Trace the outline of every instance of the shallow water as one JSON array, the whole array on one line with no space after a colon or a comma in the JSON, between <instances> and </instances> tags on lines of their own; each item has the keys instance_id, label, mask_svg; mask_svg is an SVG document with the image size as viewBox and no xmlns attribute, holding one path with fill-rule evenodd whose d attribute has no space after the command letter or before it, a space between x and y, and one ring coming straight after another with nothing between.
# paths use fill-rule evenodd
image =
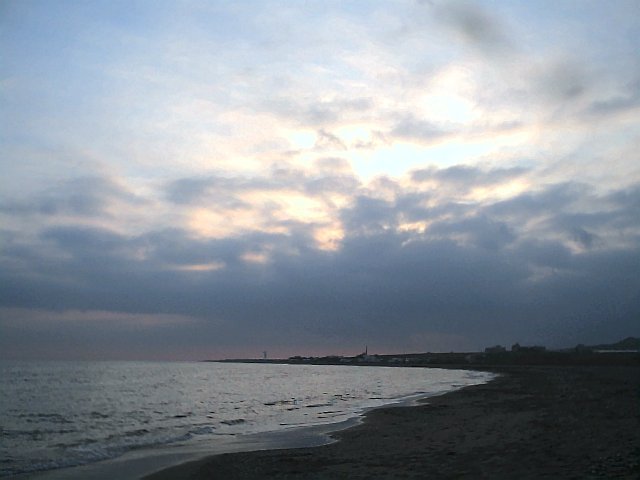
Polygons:
<instances>
[{"instance_id":1,"label":"shallow water","mask_svg":"<svg viewBox=\"0 0 640 480\"><path fill-rule=\"evenodd\" d=\"M210 363L112 362L2 362L0 368L0 476L50 470L112 459L137 450L168 446L192 447L214 445L220 438L281 430L294 427L340 422L356 416L366 409L391 403L416 395L433 395L467 385L482 383L491 377L488 373L432 369L337 366Z\"/></svg>"}]
</instances>

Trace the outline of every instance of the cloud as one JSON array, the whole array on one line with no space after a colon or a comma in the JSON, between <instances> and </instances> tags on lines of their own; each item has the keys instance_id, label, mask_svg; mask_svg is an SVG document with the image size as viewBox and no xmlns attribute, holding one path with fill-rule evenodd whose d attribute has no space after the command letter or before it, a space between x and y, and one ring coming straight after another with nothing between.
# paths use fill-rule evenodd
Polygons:
<instances>
[{"instance_id":1,"label":"cloud","mask_svg":"<svg viewBox=\"0 0 640 480\"><path fill-rule=\"evenodd\" d=\"M167 182L164 187L164 197L171 202L180 205L213 203L220 208L238 209L250 207L249 202L243 199L249 193L262 192L272 194L275 200L279 191L295 191L311 195L335 192L351 192L359 183L346 160L335 157L325 157L318 159L312 167L304 170L284 164L274 164L266 174L250 176L215 174L181 178ZM325 134L332 142L334 137L325 132Z\"/></svg>"},{"instance_id":2,"label":"cloud","mask_svg":"<svg viewBox=\"0 0 640 480\"><path fill-rule=\"evenodd\" d=\"M456 165L451 167L440 169L433 167L411 171L411 177L413 181L418 182L436 181L441 183L454 185L461 188L468 189L473 187L495 185L523 176L528 170L523 167L500 168L486 169L464 165Z\"/></svg>"},{"instance_id":3,"label":"cloud","mask_svg":"<svg viewBox=\"0 0 640 480\"><path fill-rule=\"evenodd\" d=\"M314 147L318 150L322 150L326 149L333 150L346 150L347 148L346 144L337 136L331 133L324 130L320 130L317 135L317 139Z\"/></svg>"},{"instance_id":4,"label":"cloud","mask_svg":"<svg viewBox=\"0 0 640 480\"><path fill-rule=\"evenodd\" d=\"M501 55L512 52L515 47L505 26L496 15L476 3L457 1L452 2L444 2L436 6L435 11L436 18L452 31L464 43L483 54L493 58L497 55Z\"/></svg>"},{"instance_id":5,"label":"cloud","mask_svg":"<svg viewBox=\"0 0 640 480\"><path fill-rule=\"evenodd\" d=\"M158 355L158 343L172 343L179 351L187 343L194 349L194 339L184 332L199 323L199 319L182 315L160 314L137 314L109 311L73 310L47 310L28 308L0 308L0 330L12 338L20 338L20 344L0 340L5 358L22 358L25 348L32 350L37 358L56 359L80 358L87 359L136 359L163 358ZM193 358L188 355L182 358Z\"/></svg>"},{"instance_id":6,"label":"cloud","mask_svg":"<svg viewBox=\"0 0 640 480\"><path fill-rule=\"evenodd\" d=\"M261 110L275 115L281 119L298 126L321 129L328 128L340 121L349 120L355 121L365 119L376 106L374 99L367 97L350 97L337 94L338 90L329 92L330 98L326 98L328 93L323 94L325 98L321 99L323 92L318 92L317 96L301 95L293 95L294 91L284 93L279 97L264 101L259 105Z\"/></svg>"},{"instance_id":7,"label":"cloud","mask_svg":"<svg viewBox=\"0 0 640 480\"><path fill-rule=\"evenodd\" d=\"M637 107L638 77L637 64L628 61L628 43L623 32L637 29L635 22L624 19L624 6L616 11L620 30L612 27L605 32L602 20L594 22L595 18L607 16L613 12L604 12L592 4L576 15L573 22L567 22L561 17L554 17L546 12L537 12L535 7L523 9L520 14L532 17L526 21L513 16L513 12L502 4L480 5L475 2L455 1L429 4L423 8L446 35L468 50L472 55L463 55L459 49L452 48L453 64L466 66L476 84L475 103L481 112L480 118L495 124L514 122L518 125L546 129L551 136L559 126L570 124L574 129L578 125L587 130L593 127L593 119L598 116L623 114ZM503 118L501 113L511 111L511 118Z\"/></svg>"},{"instance_id":8,"label":"cloud","mask_svg":"<svg viewBox=\"0 0 640 480\"><path fill-rule=\"evenodd\" d=\"M393 127L389 134L398 138L411 140L426 144L433 143L443 139L452 134L450 130L439 124L434 122L417 118L412 115L406 115Z\"/></svg>"},{"instance_id":9,"label":"cloud","mask_svg":"<svg viewBox=\"0 0 640 480\"><path fill-rule=\"evenodd\" d=\"M51 315L51 322L66 334L89 340L97 318L106 320L94 333L101 332L107 323L141 325L158 337L155 346L167 341L166 320L198 317L199 321L181 324L180 338L215 348L232 345L277 345L284 349L308 343L316 348L352 348L364 342L377 343L381 349L402 345L403 339L454 336L471 348L480 348L485 343L518 339L558 345L633 333L638 307L637 259L640 249L638 217L635 213L638 187L594 198L593 189L568 185L552 185L505 202L478 201L468 206L428 206L429 192L408 192L400 187L386 200L364 190L338 213L345 234L336 250L321 250L313 240L313 224L293 224L287 234L249 233L217 239L198 238L183 229L164 229L128 236L104 229L66 226L45 229L35 245L10 242L2 258L0 300L4 308L28 312L76 312L62 317ZM432 170L428 176L462 185L508 179L522 171ZM15 342L26 341L25 333L11 322L3 327ZM47 313L30 313L33 331L51 332L41 321ZM619 245L610 230L634 233L636 240ZM418 229L401 228L406 221L425 223ZM589 212L596 201L607 215ZM150 348L152 340L138 340ZM102 315L83 312L115 312ZM610 311L597 306L600 300Z\"/></svg>"},{"instance_id":10,"label":"cloud","mask_svg":"<svg viewBox=\"0 0 640 480\"><path fill-rule=\"evenodd\" d=\"M200 323L184 327L215 343L242 343L245 334L274 343L282 329L290 330L292 342L307 340L329 345L335 336L346 335L357 343L370 338L382 342L386 334L397 346L402 337L415 338L425 335L475 335L488 323L499 326L504 335L558 342L573 338L571 328L555 325L556 338L545 337L542 330L556 305L561 318L570 318L570 303L554 292L564 289L574 297L582 290L600 299L620 278L631 279L633 262L625 266L622 258L631 258L640 246L638 186L600 195L592 186L578 183L551 184L501 200L472 196L477 187L496 188L532 174L528 169L457 166L441 169L433 167L413 171L409 183L384 177L365 187L351 177L343 160L325 158L308 171L280 168L261 178L228 178L217 176L178 179L165 185L166 201L180 211L201 203L228 209L221 197L239 197L259 189L276 201L284 185L305 195L321 196L338 191L347 200L327 211L343 231L336 249L321 249L315 239L318 222L271 218L265 221L287 227L279 233L264 231L261 224L221 237L196 236L188 229L169 226L128 233L81 224L51 225L40 229L37 237L27 244L17 232L5 232L0 299L5 308L77 311L115 311L135 315L180 315L204 319ZM620 295L620 312L634 312L633 294ZM630 315L620 314L615 328L620 332L629 327ZM598 332L598 318L580 307L580 312ZM617 273L604 266L605 257L623 265ZM620 285L620 291L633 292L634 280L631 285Z\"/></svg>"},{"instance_id":11,"label":"cloud","mask_svg":"<svg viewBox=\"0 0 640 480\"><path fill-rule=\"evenodd\" d=\"M232 209L247 207L247 203L242 201L234 193L252 188L250 184L242 179L238 178L211 175L207 176L202 176L182 178L168 182L165 187L165 197L171 202L179 205L200 204L214 199L218 207ZM260 188L259 184L253 188Z\"/></svg>"},{"instance_id":12,"label":"cloud","mask_svg":"<svg viewBox=\"0 0 640 480\"><path fill-rule=\"evenodd\" d=\"M341 235L340 226L336 221L336 212L361 185L348 164L342 158L321 158L304 169L285 163L274 164L264 175L244 176L209 175L179 179L166 183L163 188L163 196L170 204L175 226L183 229L198 237L220 239L260 232L270 234L292 234L303 228L324 248L334 248ZM259 249L245 254L255 259L259 256L266 259L268 255Z\"/></svg>"},{"instance_id":13,"label":"cloud","mask_svg":"<svg viewBox=\"0 0 640 480\"><path fill-rule=\"evenodd\" d=\"M640 106L640 77L631 82L619 89L619 91L605 99L601 99L593 100L587 108L587 112L595 116L610 115L627 112L636 109Z\"/></svg>"},{"instance_id":14,"label":"cloud","mask_svg":"<svg viewBox=\"0 0 640 480\"><path fill-rule=\"evenodd\" d=\"M51 329L57 329L66 324L82 324L89 325L102 324L109 327L115 327L127 330L136 329L152 328L164 325L183 325L198 321L194 318L179 315L163 314L133 314L124 312L104 311L68 310L60 311L50 311L35 309L9 308L0 308L0 316L3 320L3 325L15 328L32 329L37 325L41 327L46 326Z\"/></svg>"},{"instance_id":15,"label":"cloud","mask_svg":"<svg viewBox=\"0 0 640 480\"><path fill-rule=\"evenodd\" d=\"M440 221L431 225L428 230L429 235L445 237L452 237L456 238L458 242L468 243L472 245L490 250L497 250L505 247L515 240L516 236L510 227L504 222L500 222L492 220L483 216L477 216L454 221Z\"/></svg>"},{"instance_id":16,"label":"cloud","mask_svg":"<svg viewBox=\"0 0 640 480\"><path fill-rule=\"evenodd\" d=\"M535 81L540 92L547 97L551 102L566 101L575 101L587 93L591 82L592 76L585 72L584 67L578 62L569 58L564 58L557 61L551 62L543 66L537 74Z\"/></svg>"},{"instance_id":17,"label":"cloud","mask_svg":"<svg viewBox=\"0 0 640 480\"><path fill-rule=\"evenodd\" d=\"M17 318L3 323L0 346L33 352L50 342L70 349L92 344L104 354L111 344L151 352L255 349L276 348L281 352L354 353L365 343L380 350L433 349L435 339L469 349L516 341L563 345L637 333L640 228L637 147L638 73L634 55L638 24L627 6L572 6L432 1L412 3L280 8L218 7L181 10L176 24L173 8L155 10L152 24L105 24L102 6L95 6L70 16L45 4L25 10L8 31L11 76L2 105L12 120L2 139L3 186L0 201L0 319ZM74 53L62 66L41 53L70 47ZM198 320L172 323L170 317Z\"/></svg>"},{"instance_id":18,"label":"cloud","mask_svg":"<svg viewBox=\"0 0 640 480\"><path fill-rule=\"evenodd\" d=\"M145 203L144 199L133 192L121 182L113 178L92 176L67 179L54 186L49 187L47 191L26 201L6 201L0 204L0 212L23 215L69 215L87 217L110 215L109 208L117 203L132 205L140 205Z\"/></svg>"},{"instance_id":19,"label":"cloud","mask_svg":"<svg viewBox=\"0 0 640 480\"><path fill-rule=\"evenodd\" d=\"M491 212L504 217L537 218L541 216L557 215L558 212L568 208L582 199L586 199L593 190L589 185L572 182L566 182L564 183L547 185L543 188L536 191L528 191L505 200L500 201L488 207Z\"/></svg>"},{"instance_id":20,"label":"cloud","mask_svg":"<svg viewBox=\"0 0 640 480\"><path fill-rule=\"evenodd\" d=\"M394 229L397 225L397 212L392 203L385 200L362 195L355 198L351 207L342 212L341 219L347 231L364 233L371 232L381 232L387 229Z\"/></svg>"}]
</instances>

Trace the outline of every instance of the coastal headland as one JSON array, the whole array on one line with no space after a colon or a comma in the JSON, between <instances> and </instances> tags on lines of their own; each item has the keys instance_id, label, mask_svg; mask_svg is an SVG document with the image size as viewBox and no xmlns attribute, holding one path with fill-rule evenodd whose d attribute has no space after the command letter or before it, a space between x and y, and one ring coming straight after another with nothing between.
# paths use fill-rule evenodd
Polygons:
<instances>
[{"instance_id":1,"label":"coastal headland","mask_svg":"<svg viewBox=\"0 0 640 480\"><path fill-rule=\"evenodd\" d=\"M640 369L636 358L635 365L460 365L456 367L490 371L500 374L494 381L429 399L419 406L382 408L369 412L361 425L333 434L338 442L318 447L259 451L218 455L170 468L148 476L145 480L191 479L405 479L446 478L485 479L508 478L531 479L635 479L640 477Z\"/></svg>"}]
</instances>

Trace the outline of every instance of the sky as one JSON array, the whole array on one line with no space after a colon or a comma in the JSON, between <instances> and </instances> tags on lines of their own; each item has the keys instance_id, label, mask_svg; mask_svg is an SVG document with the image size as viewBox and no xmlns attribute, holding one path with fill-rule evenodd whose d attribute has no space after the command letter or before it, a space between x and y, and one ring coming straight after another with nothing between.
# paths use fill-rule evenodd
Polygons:
<instances>
[{"instance_id":1,"label":"sky","mask_svg":"<svg viewBox=\"0 0 640 480\"><path fill-rule=\"evenodd\" d=\"M337 354L421 352L475 351L494 344L541 344L551 348L613 342L640 331L640 1L428 1L406 0L382 1L131 1L3 0L0 13L0 357L12 359L190 359Z\"/></svg>"}]
</instances>

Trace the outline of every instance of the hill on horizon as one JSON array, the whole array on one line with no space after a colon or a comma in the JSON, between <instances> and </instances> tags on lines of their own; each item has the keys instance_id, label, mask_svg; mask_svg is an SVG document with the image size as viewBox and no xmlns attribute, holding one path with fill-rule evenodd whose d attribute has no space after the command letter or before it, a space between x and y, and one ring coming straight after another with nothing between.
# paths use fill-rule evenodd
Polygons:
<instances>
[{"instance_id":1,"label":"hill on horizon","mask_svg":"<svg viewBox=\"0 0 640 480\"><path fill-rule=\"evenodd\" d=\"M592 345L588 347L595 350L640 350L640 338L632 337L628 337L615 343L609 344L604 344Z\"/></svg>"}]
</instances>

